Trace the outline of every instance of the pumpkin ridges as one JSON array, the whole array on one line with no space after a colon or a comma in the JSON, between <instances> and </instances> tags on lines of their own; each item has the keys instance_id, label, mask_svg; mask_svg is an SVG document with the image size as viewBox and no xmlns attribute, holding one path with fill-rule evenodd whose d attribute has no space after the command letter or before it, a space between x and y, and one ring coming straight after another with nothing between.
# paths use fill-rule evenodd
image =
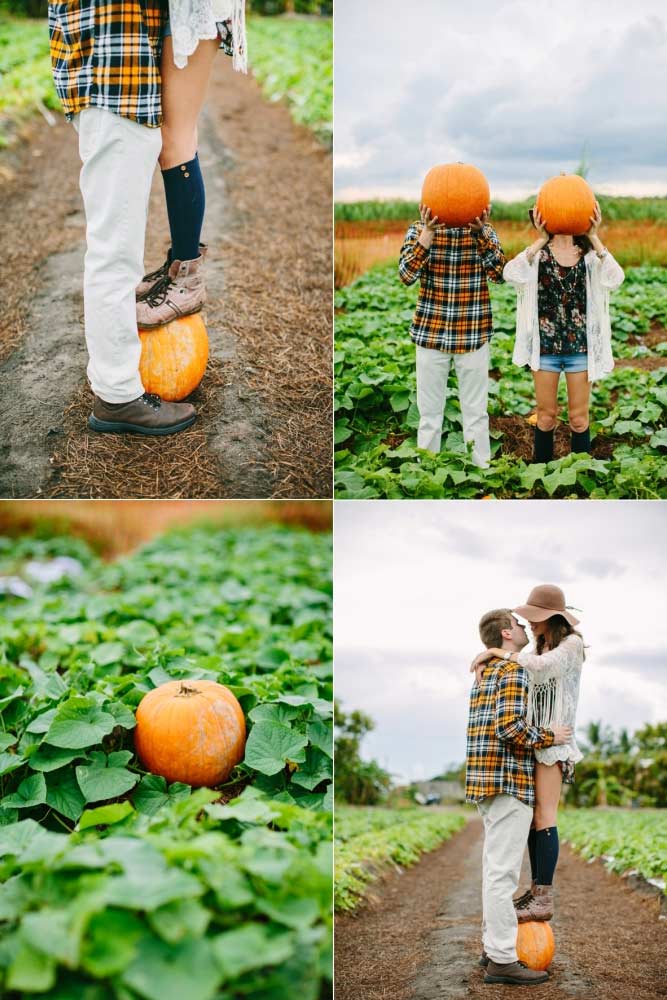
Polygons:
<instances>
[{"instance_id":1,"label":"pumpkin ridges","mask_svg":"<svg viewBox=\"0 0 667 1000\"><path fill-rule=\"evenodd\" d=\"M437 215L440 222L444 222L450 226L463 226L468 224L483 212L489 204L490 194L488 182L481 171L472 165L461 163L438 164L429 170L422 185L421 201L431 209L432 215Z\"/></svg>"},{"instance_id":2,"label":"pumpkin ridges","mask_svg":"<svg viewBox=\"0 0 667 1000\"><path fill-rule=\"evenodd\" d=\"M168 401L180 401L190 394L200 382L205 372L209 351L208 337L203 319L198 312L172 321L153 330L138 330L142 347L140 363L140 373L145 391L155 393Z\"/></svg>"},{"instance_id":3,"label":"pumpkin ridges","mask_svg":"<svg viewBox=\"0 0 667 1000\"><path fill-rule=\"evenodd\" d=\"M517 957L533 970L542 971L547 969L553 959L555 952L555 942L552 929L546 921L530 921L518 924L517 937Z\"/></svg>"},{"instance_id":4,"label":"pumpkin ridges","mask_svg":"<svg viewBox=\"0 0 667 1000\"><path fill-rule=\"evenodd\" d=\"M554 234L583 235L590 227L590 218L595 212L595 195L585 179L577 175L561 174L546 181L542 186L537 198L536 206L545 223L548 232Z\"/></svg>"}]
</instances>

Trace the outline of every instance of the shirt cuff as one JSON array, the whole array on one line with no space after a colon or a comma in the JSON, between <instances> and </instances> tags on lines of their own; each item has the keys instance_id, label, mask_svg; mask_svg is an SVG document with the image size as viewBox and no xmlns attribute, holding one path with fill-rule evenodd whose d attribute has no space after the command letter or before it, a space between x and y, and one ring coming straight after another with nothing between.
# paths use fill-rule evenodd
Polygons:
<instances>
[{"instance_id":1,"label":"shirt cuff","mask_svg":"<svg viewBox=\"0 0 667 1000\"><path fill-rule=\"evenodd\" d=\"M413 252L418 256L425 256L429 254L429 249L425 248L417 239L414 245Z\"/></svg>"}]
</instances>

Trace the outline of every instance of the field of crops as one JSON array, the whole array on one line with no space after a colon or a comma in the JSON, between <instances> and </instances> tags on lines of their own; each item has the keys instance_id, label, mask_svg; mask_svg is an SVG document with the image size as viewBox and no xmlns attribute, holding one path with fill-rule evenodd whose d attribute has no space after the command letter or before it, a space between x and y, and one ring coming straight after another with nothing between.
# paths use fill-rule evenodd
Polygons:
<instances>
[{"instance_id":1,"label":"field of crops","mask_svg":"<svg viewBox=\"0 0 667 1000\"><path fill-rule=\"evenodd\" d=\"M491 354L490 410L494 459L489 470L480 470L471 464L463 443L455 376L450 379L442 452L436 456L416 450L417 413L413 347L408 333L418 289L400 284L395 262L373 269L336 294L336 439L337 452L336 495L341 498L509 498L573 497L654 499L667 496L667 269L651 267L627 268L625 284L613 294L611 308L616 370L592 387L591 407L592 455L567 456L542 465L530 463L532 430L526 419L535 406L531 373L511 365L515 321L515 292L509 285L491 285L495 332ZM565 384L561 379L561 402L565 404Z\"/></svg>"},{"instance_id":2,"label":"field of crops","mask_svg":"<svg viewBox=\"0 0 667 1000\"><path fill-rule=\"evenodd\" d=\"M353 807L336 804L335 838L335 909L341 911L352 911L362 900L368 886L388 864L408 866L416 863L424 852L432 850L464 826L468 817L464 811L427 809L416 807L397 810L374 807Z\"/></svg>"},{"instance_id":3,"label":"field of crops","mask_svg":"<svg viewBox=\"0 0 667 1000\"><path fill-rule=\"evenodd\" d=\"M0 970L0 994L10 1000L36 993L54 1000L220 1000L234 996L317 1000L331 972L331 557L329 536L280 527L226 529L199 527L173 531L114 563L103 563L84 542L62 537L0 539L1 602L0 637ZM134 710L146 693L169 679L210 679L229 686L241 703L250 730L244 759L223 787L196 790L145 772L133 751Z\"/></svg>"},{"instance_id":4,"label":"field of crops","mask_svg":"<svg viewBox=\"0 0 667 1000\"><path fill-rule=\"evenodd\" d=\"M635 872L647 879L653 879L664 892L667 880L667 813L663 810L643 810L632 812L625 810L580 809L576 810L563 810L559 815L559 835L585 858L602 858L609 869L617 873Z\"/></svg>"}]
</instances>

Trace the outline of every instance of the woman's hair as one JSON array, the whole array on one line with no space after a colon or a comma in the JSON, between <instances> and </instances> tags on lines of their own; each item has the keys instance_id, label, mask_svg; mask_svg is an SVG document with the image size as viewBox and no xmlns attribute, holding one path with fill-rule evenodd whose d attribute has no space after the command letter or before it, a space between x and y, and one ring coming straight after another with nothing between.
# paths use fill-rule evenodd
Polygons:
<instances>
[{"instance_id":1,"label":"woman's hair","mask_svg":"<svg viewBox=\"0 0 667 1000\"><path fill-rule=\"evenodd\" d=\"M573 241L575 245L579 247L584 255L594 248L589 238L585 234L583 235L573 236ZM533 213L533 209L529 209L528 214L532 225L535 227ZM546 230L549 237L549 242L553 237L553 235Z\"/></svg>"},{"instance_id":2,"label":"woman's hair","mask_svg":"<svg viewBox=\"0 0 667 1000\"><path fill-rule=\"evenodd\" d=\"M566 620L564 616L556 614L545 621L546 629L545 634L538 636L536 640L536 651L538 656L547 650L554 649L568 636L572 634L577 634L583 641L583 636Z\"/></svg>"}]
</instances>

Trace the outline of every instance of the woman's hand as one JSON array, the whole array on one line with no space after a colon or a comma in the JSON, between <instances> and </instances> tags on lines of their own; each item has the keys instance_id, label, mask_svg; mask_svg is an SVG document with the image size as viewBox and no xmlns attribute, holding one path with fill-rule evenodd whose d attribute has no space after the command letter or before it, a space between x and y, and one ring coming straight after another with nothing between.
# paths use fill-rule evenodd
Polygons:
<instances>
[{"instance_id":1,"label":"woman's hand","mask_svg":"<svg viewBox=\"0 0 667 1000\"><path fill-rule=\"evenodd\" d=\"M477 686L481 683L483 671L487 662L494 657L501 657L505 654L503 650L494 647L485 650L476 656L470 667L470 672L475 672Z\"/></svg>"},{"instance_id":2,"label":"woman's hand","mask_svg":"<svg viewBox=\"0 0 667 1000\"><path fill-rule=\"evenodd\" d=\"M599 204L596 199L595 204L595 212L590 218L590 227L586 234L591 240L598 236L598 232L601 221L601 210Z\"/></svg>"},{"instance_id":3,"label":"woman's hand","mask_svg":"<svg viewBox=\"0 0 667 1000\"><path fill-rule=\"evenodd\" d=\"M548 243L549 239L549 235L546 228L546 224L537 207L537 204L533 208L533 224L544 244Z\"/></svg>"},{"instance_id":4,"label":"woman's hand","mask_svg":"<svg viewBox=\"0 0 667 1000\"><path fill-rule=\"evenodd\" d=\"M474 232L480 233L484 227L484 226L488 224L491 214L491 210L492 206L489 204L480 215L473 220L469 225L470 230Z\"/></svg>"}]
</instances>

